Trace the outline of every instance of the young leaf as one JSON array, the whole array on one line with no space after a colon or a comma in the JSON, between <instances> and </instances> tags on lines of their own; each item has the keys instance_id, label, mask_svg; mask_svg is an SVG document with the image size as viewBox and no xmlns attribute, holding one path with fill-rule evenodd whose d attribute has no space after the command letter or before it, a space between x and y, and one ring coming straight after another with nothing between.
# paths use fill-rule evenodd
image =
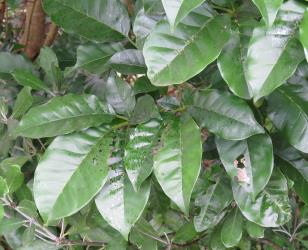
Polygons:
<instances>
[{"instance_id":1,"label":"young leaf","mask_svg":"<svg viewBox=\"0 0 308 250\"><path fill-rule=\"evenodd\" d=\"M27 112L32 105L33 101L33 99L31 93L31 88L29 87L24 87L20 92L17 97L13 110L12 116L14 119L18 119L19 118Z\"/></svg>"},{"instance_id":2,"label":"young leaf","mask_svg":"<svg viewBox=\"0 0 308 250\"><path fill-rule=\"evenodd\" d=\"M250 237L255 238L263 238L264 236L264 230L265 232L264 228L254 223L247 220L245 226L248 233Z\"/></svg>"},{"instance_id":3,"label":"young leaf","mask_svg":"<svg viewBox=\"0 0 308 250\"><path fill-rule=\"evenodd\" d=\"M145 74L146 72L146 67L142 52L138 50L132 49L128 49L119 52L115 54L110 58L109 63L111 67L112 68L118 72L124 74L128 75L133 74Z\"/></svg>"},{"instance_id":4,"label":"young leaf","mask_svg":"<svg viewBox=\"0 0 308 250\"><path fill-rule=\"evenodd\" d=\"M125 149L124 163L127 174L135 190L138 191L141 185L145 180L151 173L153 169L153 151L156 144L158 134L161 124L157 119L153 119L145 123L141 124L134 129L129 135L129 141Z\"/></svg>"},{"instance_id":5,"label":"young leaf","mask_svg":"<svg viewBox=\"0 0 308 250\"><path fill-rule=\"evenodd\" d=\"M143 48L144 42L146 38L151 32L154 28L158 21L162 19L164 17L161 15L150 15L145 13L144 9L141 9L137 14L134 21L133 30L136 37L136 43L138 48L141 49ZM158 2L160 1L156 1L154 2Z\"/></svg>"},{"instance_id":6,"label":"young leaf","mask_svg":"<svg viewBox=\"0 0 308 250\"><path fill-rule=\"evenodd\" d=\"M132 124L138 124L149 121L151 119L156 119L160 120L162 119L159 112L154 100L150 95L145 95L139 98L138 99L136 105L129 119L129 123Z\"/></svg>"},{"instance_id":7,"label":"young leaf","mask_svg":"<svg viewBox=\"0 0 308 250\"><path fill-rule=\"evenodd\" d=\"M128 83L123 80L116 73L112 71L109 72L109 73L105 75L104 79L105 83L102 87L103 89L104 97L107 103L112 106L117 113L129 115L132 112L135 106L136 102L132 88L128 85Z\"/></svg>"},{"instance_id":8,"label":"young leaf","mask_svg":"<svg viewBox=\"0 0 308 250\"><path fill-rule=\"evenodd\" d=\"M283 175L278 169L274 169L273 173L270 180L264 190L257 196L255 201L242 185L238 182L233 182L232 185L233 195L236 202L243 215L249 220L261 226L266 227L277 227L284 224L290 220L291 216L291 212L288 195L288 191L287 180Z\"/></svg>"},{"instance_id":9,"label":"young leaf","mask_svg":"<svg viewBox=\"0 0 308 250\"><path fill-rule=\"evenodd\" d=\"M254 4L257 6L260 11L267 26L271 26L274 22L277 14L280 7L283 2L283 0L253 0Z\"/></svg>"},{"instance_id":10,"label":"young leaf","mask_svg":"<svg viewBox=\"0 0 308 250\"><path fill-rule=\"evenodd\" d=\"M223 223L221 233L221 237L222 243L226 246L224 247L230 248L236 246L240 241L242 237L243 225L243 218L239 209L235 207L228 215Z\"/></svg>"},{"instance_id":11,"label":"young leaf","mask_svg":"<svg viewBox=\"0 0 308 250\"><path fill-rule=\"evenodd\" d=\"M21 85L25 87L30 87L35 90L45 90L49 91L45 84L40 80L37 76L30 72L25 70L15 70L12 74L16 81Z\"/></svg>"},{"instance_id":12,"label":"young leaf","mask_svg":"<svg viewBox=\"0 0 308 250\"><path fill-rule=\"evenodd\" d=\"M243 141L228 141L220 138L216 138L216 143L220 158L229 176L231 177L232 181L241 182L242 187L247 189L245 190L252 194L253 199L262 191L267 184L271 176L274 164L273 149L271 138L267 135L255 135ZM241 174L245 175L246 179L242 180Z\"/></svg>"},{"instance_id":13,"label":"young leaf","mask_svg":"<svg viewBox=\"0 0 308 250\"><path fill-rule=\"evenodd\" d=\"M66 32L76 34L91 40L98 42L105 42L122 40L126 35L127 37L130 27L130 20L126 9L119 0L93 0L85 3L84 0L43 0L44 9L52 20L54 22L63 28Z\"/></svg>"},{"instance_id":14,"label":"young leaf","mask_svg":"<svg viewBox=\"0 0 308 250\"><path fill-rule=\"evenodd\" d=\"M149 36L145 42L143 51L146 64L148 68L147 74L152 83L157 86L165 86L183 83L203 70L209 64L217 58L223 47L229 38L230 19L225 16L218 16L213 18L211 13L206 9L201 7L191 12L171 33L171 28L167 21L160 21L154 30Z\"/></svg>"},{"instance_id":15,"label":"young leaf","mask_svg":"<svg viewBox=\"0 0 308 250\"><path fill-rule=\"evenodd\" d=\"M88 95L80 95L69 94L62 97L55 97L45 104L43 105L32 108L22 119L16 130L17 135L34 138L51 137L59 135L71 133L71 132L84 129L93 126L98 126L103 123L108 123L112 121L114 117L110 112L107 107L100 102L97 97Z\"/></svg>"},{"instance_id":16,"label":"young leaf","mask_svg":"<svg viewBox=\"0 0 308 250\"><path fill-rule=\"evenodd\" d=\"M308 62L308 9L306 9L303 19L300 26L300 39L302 44L304 48L305 53L307 62Z\"/></svg>"},{"instance_id":17,"label":"young leaf","mask_svg":"<svg viewBox=\"0 0 308 250\"><path fill-rule=\"evenodd\" d=\"M86 205L99 191L107 180L108 169L107 162L109 155L111 141L110 137L105 135L107 133L105 128L95 128L76 133L57 137L49 146L36 169L35 174L33 188L34 196L36 204L41 215L47 223L73 214Z\"/></svg>"},{"instance_id":18,"label":"young leaf","mask_svg":"<svg viewBox=\"0 0 308 250\"><path fill-rule=\"evenodd\" d=\"M114 228L121 233L124 238L128 241L128 235L132 227L140 217L147 203L149 197L150 191L150 180L143 183L138 192L135 192L130 182L121 168L118 168L110 172L109 176L109 180L99 194L95 200L96 205L99 211L105 220Z\"/></svg>"},{"instance_id":19,"label":"young leaf","mask_svg":"<svg viewBox=\"0 0 308 250\"><path fill-rule=\"evenodd\" d=\"M293 146L304 153L308 153L308 108L307 104L308 100L308 87L304 85L285 85L277 90L269 97L268 102L268 107L269 117L275 126L282 134L287 141Z\"/></svg>"},{"instance_id":20,"label":"young leaf","mask_svg":"<svg viewBox=\"0 0 308 250\"><path fill-rule=\"evenodd\" d=\"M199 92L196 92L193 97L193 104L189 109L190 115L196 120L200 127L206 127L211 132L225 139L232 140L241 140L249 137L255 134L259 134L264 132L263 128L258 124L254 117L253 113L247 104L241 99L226 92L222 92L217 90L209 90L211 89Z\"/></svg>"},{"instance_id":21,"label":"young leaf","mask_svg":"<svg viewBox=\"0 0 308 250\"><path fill-rule=\"evenodd\" d=\"M217 225L223 217L224 217L225 213L224 209L232 202L233 198L229 180L223 176L219 176L216 181L216 183L210 186L207 190L205 194L197 197L196 201L196 206L201 208L199 215L194 217L194 226L198 232L204 231Z\"/></svg>"},{"instance_id":22,"label":"young leaf","mask_svg":"<svg viewBox=\"0 0 308 250\"><path fill-rule=\"evenodd\" d=\"M221 226L219 226L221 225L217 226L211 234L210 239L210 246L212 250L222 250L227 249L224 245L221 240Z\"/></svg>"},{"instance_id":23,"label":"young leaf","mask_svg":"<svg viewBox=\"0 0 308 250\"><path fill-rule=\"evenodd\" d=\"M251 91L249 86L246 80L246 73L244 65L244 61L246 60L249 41L254 27L258 24L256 20L251 18L247 20L246 19L239 21L239 27L232 35L231 39L227 42L218 59L217 64L222 77L226 82L233 93L242 98L247 99L251 99Z\"/></svg>"},{"instance_id":24,"label":"young leaf","mask_svg":"<svg viewBox=\"0 0 308 250\"><path fill-rule=\"evenodd\" d=\"M35 68L34 68L33 64L24 57L20 55L14 54L7 52L0 52L0 63L1 67L0 69L0 73L11 73L16 70L25 70L31 72L35 72Z\"/></svg>"},{"instance_id":25,"label":"young leaf","mask_svg":"<svg viewBox=\"0 0 308 250\"><path fill-rule=\"evenodd\" d=\"M76 64L73 68L73 69L82 68L92 73L99 74L104 72L109 69L109 65L107 65L108 60L112 57L112 55L119 51L123 50L124 48L120 43L108 44L98 44L90 43L92 44L87 44L78 46L77 51L77 60Z\"/></svg>"},{"instance_id":26,"label":"young leaf","mask_svg":"<svg viewBox=\"0 0 308 250\"><path fill-rule=\"evenodd\" d=\"M245 63L247 81L251 89L252 96L257 100L264 96L268 95L285 82L295 71L298 65L304 58L301 45L296 36L297 23L303 18L304 8L303 6L292 1L287 1L282 7L280 12L279 12L277 20L273 26L269 28L261 25L255 28L249 45L246 62Z\"/></svg>"},{"instance_id":27,"label":"young leaf","mask_svg":"<svg viewBox=\"0 0 308 250\"><path fill-rule=\"evenodd\" d=\"M172 31L179 22L195 8L203 3L206 0L162 0L163 5L169 21Z\"/></svg>"},{"instance_id":28,"label":"young leaf","mask_svg":"<svg viewBox=\"0 0 308 250\"><path fill-rule=\"evenodd\" d=\"M190 117L187 121L180 121L177 117L164 129L161 141L162 145L154 156L154 173L160 185L166 194L185 214L189 214L189 206L191 194L198 177L201 167L202 149L200 129Z\"/></svg>"}]
</instances>

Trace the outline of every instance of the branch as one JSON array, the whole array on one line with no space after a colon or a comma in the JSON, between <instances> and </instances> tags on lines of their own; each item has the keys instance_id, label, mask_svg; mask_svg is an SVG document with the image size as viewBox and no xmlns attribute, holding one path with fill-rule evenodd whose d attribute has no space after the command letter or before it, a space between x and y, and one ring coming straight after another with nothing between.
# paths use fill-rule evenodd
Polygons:
<instances>
[{"instance_id":1,"label":"branch","mask_svg":"<svg viewBox=\"0 0 308 250\"><path fill-rule=\"evenodd\" d=\"M49 26L49 30L46 37L44 42L44 46L51 46L54 42L56 39L58 35L58 26L53 23L52 22Z\"/></svg>"},{"instance_id":2,"label":"branch","mask_svg":"<svg viewBox=\"0 0 308 250\"><path fill-rule=\"evenodd\" d=\"M20 43L24 45L24 52L29 58L33 60L38 54L40 50L43 45L45 36L45 14L43 10L41 0L28 0L26 10L27 11L25 24L24 31L23 35L20 41Z\"/></svg>"}]
</instances>

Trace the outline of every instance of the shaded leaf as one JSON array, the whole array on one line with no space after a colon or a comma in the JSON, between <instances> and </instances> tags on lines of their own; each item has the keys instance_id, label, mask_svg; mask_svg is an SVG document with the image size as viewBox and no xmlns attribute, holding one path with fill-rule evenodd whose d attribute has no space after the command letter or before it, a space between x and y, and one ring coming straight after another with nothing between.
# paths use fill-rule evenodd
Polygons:
<instances>
[{"instance_id":1,"label":"shaded leaf","mask_svg":"<svg viewBox=\"0 0 308 250\"><path fill-rule=\"evenodd\" d=\"M13 110L12 117L16 119L20 118L23 115L27 112L32 105L33 103L33 99L31 93L31 88L27 87L24 87L19 93L16 100Z\"/></svg>"},{"instance_id":2,"label":"shaded leaf","mask_svg":"<svg viewBox=\"0 0 308 250\"><path fill-rule=\"evenodd\" d=\"M34 72L34 68L33 64L24 57L20 55L14 54L7 52L1 52L0 55L0 64L1 66L0 73L11 73L16 70L26 70L32 72Z\"/></svg>"},{"instance_id":3,"label":"shaded leaf","mask_svg":"<svg viewBox=\"0 0 308 250\"><path fill-rule=\"evenodd\" d=\"M110 58L109 63L111 67L112 68L118 72L124 74L128 75L131 74L145 74L146 72L146 67L143 56L142 52L138 50L132 49L128 49L119 52L115 54Z\"/></svg>"},{"instance_id":4,"label":"shaded leaf","mask_svg":"<svg viewBox=\"0 0 308 250\"><path fill-rule=\"evenodd\" d=\"M152 172L153 168L153 155L154 147L158 139L158 133L160 129L161 125L160 121L153 119L146 123L138 125L129 135L129 141L125 148L124 164L128 176L135 190L138 191L141 185Z\"/></svg>"},{"instance_id":5,"label":"shaded leaf","mask_svg":"<svg viewBox=\"0 0 308 250\"><path fill-rule=\"evenodd\" d=\"M264 230L265 232L264 228L252 222L248 221L246 221L245 227L250 237L255 238L263 238L264 236Z\"/></svg>"},{"instance_id":6,"label":"shaded leaf","mask_svg":"<svg viewBox=\"0 0 308 250\"><path fill-rule=\"evenodd\" d=\"M240 241L242 237L243 218L239 209L235 208L228 214L224 222L223 223L221 233L221 237L222 243L226 246L224 247L230 248L236 246Z\"/></svg>"},{"instance_id":7,"label":"shaded leaf","mask_svg":"<svg viewBox=\"0 0 308 250\"><path fill-rule=\"evenodd\" d=\"M12 74L16 81L21 85L25 87L30 87L35 90L45 90L49 91L45 84L35 75L28 71L24 70L15 70Z\"/></svg>"},{"instance_id":8,"label":"shaded leaf","mask_svg":"<svg viewBox=\"0 0 308 250\"><path fill-rule=\"evenodd\" d=\"M303 152L308 153L308 108L307 104L308 100L308 87L304 85L285 85L277 90L269 97L268 102L268 107L269 117L275 126L282 134L287 141L293 146L299 150Z\"/></svg>"},{"instance_id":9,"label":"shaded leaf","mask_svg":"<svg viewBox=\"0 0 308 250\"><path fill-rule=\"evenodd\" d=\"M232 140L239 140L247 138L255 134L259 134L264 132L263 128L257 123L251 110L247 104L241 99L226 92L222 92L217 90L209 90L211 89L200 92L196 92L193 97L193 104L189 109L190 115L196 120L200 127L206 127L211 132L225 139Z\"/></svg>"},{"instance_id":10,"label":"shaded leaf","mask_svg":"<svg viewBox=\"0 0 308 250\"><path fill-rule=\"evenodd\" d=\"M232 193L229 180L222 176L217 178L216 182L207 189L206 193L201 195L197 198L195 202L197 206L201 208L200 213L194 217L194 226L198 232L204 231L217 225L224 216L227 211L224 211L227 206L229 206L233 199Z\"/></svg>"},{"instance_id":11,"label":"shaded leaf","mask_svg":"<svg viewBox=\"0 0 308 250\"><path fill-rule=\"evenodd\" d=\"M44 9L52 20L54 22L63 28L66 32L80 35L81 36L94 41L99 42L117 41L122 39L127 36L130 28L130 22L127 11L120 1L116 0L107 0L103 1L97 0L93 0L86 3L82 0L43 0Z\"/></svg>"}]
</instances>

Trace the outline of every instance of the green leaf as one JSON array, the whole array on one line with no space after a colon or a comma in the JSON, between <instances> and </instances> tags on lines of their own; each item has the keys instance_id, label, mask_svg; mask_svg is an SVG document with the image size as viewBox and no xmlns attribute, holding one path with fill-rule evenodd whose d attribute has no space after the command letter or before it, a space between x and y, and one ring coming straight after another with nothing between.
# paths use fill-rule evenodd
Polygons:
<instances>
[{"instance_id":1,"label":"green leaf","mask_svg":"<svg viewBox=\"0 0 308 250\"><path fill-rule=\"evenodd\" d=\"M260 11L267 26L272 26L272 25L274 22L279 9L283 2L283 0L253 0L254 4L257 6Z\"/></svg>"},{"instance_id":2,"label":"green leaf","mask_svg":"<svg viewBox=\"0 0 308 250\"><path fill-rule=\"evenodd\" d=\"M19 218L12 217L10 218L5 218L1 221L0 222L0 235L5 235L10 233L13 232L19 228L24 224L24 220L23 220Z\"/></svg>"},{"instance_id":3,"label":"green leaf","mask_svg":"<svg viewBox=\"0 0 308 250\"><path fill-rule=\"evenodd\" d=\"M105 75L104 79L105 83L102 87L103 88L104 98L108 104L112 106L117 113L129 115L132 112L135 106L136 102L132 88L131 88L127 82L126 82L121 78L115 73L115 72L111 71L109 73Z\"/></svg>"},{"instance_id":4,"label":"green leaf","mask_svg":"<svg viewBox=\"0 0 308 250\"><path fill-rule=\"evenodd\" d=\"M239 209L235 207L227 216L224 222L223 223L221 233L221 239L223 244L228 248L230 248L236 246L240 241L242 237L243 225L243 218Z\"/></svg>"},{"instance_id":5,"label":"green leaf","mask_svg":"<svg viewBox=\"0 0 308 250\"><path fill-rule=\"evenodd\" d=\"M161 146L158 151L154 156L154 173L160 185L166 194L185 214L189 214L189 206L191 194L197 180L201 167L202 149L200 129L191 118L185 121L181 121L176 117L172 122L170 122L164 130L161 140Z\"/></svg>"},{"instance_id":6,"label":"green leaf","mask_svg":"<svg viewBox=\"0 0 308 250\"><path fill-rule=\"evenodd\" d=\"M240 140L245 139L255 134L265 133L263 129L257 122L254 117L253 113L247 103L241 99L226 92L222 92L217 90L210 90L200 91L202 92L196 92L193 97L193 104L189 109L190 115L196 120L200 127L206 127L211 132L222 138L229 140Z\"/></svg>"},{"instance_id":7,"label":"green leaf","mask_svg":"<svg viewBox=\"0 0 308 250\"><path fill-rule=\"evenodd\" d=\"M136 42L138 49L142 49L146 38L151 32L154 28L158 21L162 19L164 17L161 15L150 15L145 13L144 9L141 9L137 14L134 21L133 30L136 37ZM161 1L157 1L155 2L159 2Z\"/></svg>"},{"instance_id":8,"label":"green leaf","mask_svg":"<svg viewBox=\"0 0 308 250\"><path fill-rule=\"evenodd\" d=\"M25 70L15 70L12 74L16 81L21 85L25 87L30 87L35 90L45 90L49 91L45 84L40 80L37 76L30 72Z\"/></svg>"},{"instance_id":9,"label":"green leaf","mask_svg":"<svg viewBox=\"0 0 308 250\"><path fill-rule=\"evenodd\" d=\"M278 169L274 169L270 180L264 190L257 196L255 200L252 199L250 193L238 182L233 182L232 185L233 195L236 202L243 215L249 220L261 226L266 227L277 227L282 225L286 223L291 217L291 212L288 195L288 188L286 179Z\"/></svg>"},{"instance_id":10,"label":"green leaf","mask_svg":"<svg viewBox=\"0 0 308 250\"><path fill-rule=\"evenodd\" d=\"M248 221L247 220L245 226L248 233L250 237L255 238L263 238L264 236L264 230L265 232L264 228L252 222Z\"/></svg>"},{"instance_id":11,"label":"green leaf","mask_svg":"<svg viewBox=\"0 0 308 250\"><path fill-rule=\"evenodd\" d=\"M158 120L153 119L148 122L143 124L138 125L129 135L129 141L125 148L125 152L124 163L127 174L135 190L138 191L141 185L152 172L153 168L153 151L156 144L159 130L160 130L161 124Z\"/></svg>"},{"instance_id":12,"label":"green leaf","mask_svg":"<svg viewBox=\"0 0 308 250\"><path fill-rule=\"evenodd\" d=\"M217 225L221 220L224 216L226 212L224 211L227 206L229 206L233 199L232 193L229 180L223 176L219 176L216 180L215 184L211 185L206 191L206 193L199 196L196 200L195 205L201 208L200 213L194 217L194 224L197 231L200 232L204 231Z\"/></svg>"},{"instance_id":13,"label":"green leaf","mask_svg":"<svg viewBox=\"0 0 308 250\"><path fill-rule=\"evenodd\" d=\"M16 165L13 165L9 167L11 168L6 169L2 175L5 178L9 193L12 193L18 190L22 185L24 181L24 176L22 172L21 171L20 166Z\"/></svg>"},{"instance_id":14,"label":"green leaf","mask_svg":"<svg viewBox=\"0 0 308 250\"><path fill-rule=\"evenodd\" d=\"M308 153L308 108L307 104L308 100L308 86L302 85L285 85L277 90L269 97L268 102L268 107L269 117L275 126L282 134L287 141L293 146L299 150L303 152Z\"/></svg>"},{"instance_id":15,"label":"green leaf","mask_svg":"<svg viewBox=\"0 0 308 250\"><path fill-rule=\"evenodd\" d=\"M111 139L106 134L106 128L93 128L77 133L57 137L49 146L36 169L35 173L33 189L35 201L40 213L46 222L48 222L72 215L86 205L99 191L107 180L108 169L107 162L109 155Z\"/></svg>"},{"instance_id":16,"label":"green leaf","mask_svg":"<svg viewBox=\"0 0 308 250\"><path fill-rule=\"evenodd\" d=\"M303 20L302 21L300 27L300 40L304 48L305 53L307 62L308 62L308 9L306 9Z\"/></svg>"},{"instance_id":17,"label":"green leaf","mask_svg":"<svg viewBox=\"0 0 308 250\"><path fill-rule=\"evenodd\" d=\"M97 126L103 123L108 123L112 121L114 117L110 112L107 107L100 103L97 97L89 95L80 95L69 94L64 96L54 98L45 104L32 108L22 119L16 130L17 135L34 138L51 137L63 134L67 134L77 130L81 130L93 126Z\"/></svg>"},{"instance_id":18,"label":"green leaf","mask_svg":"<svg viewBox=\"0 0 308 250\"><path fill-rule=\"evenodd\" d=\"M112 55L119 51L123 50L124 48L120 43L106 44L96 44L92 43L90 44L80 45L77 49L77 60L76 65L72 68L74 69L81 68L86 70L92 73L99 74L104 72L109 69L109 65L107 64L108 60L112 57Z\"/></svg>"},{"instance_id":19,"label":"green leaf","mask_svg":"<svg viewBox=\"0 0 308 250\"><path fill-rule=\"evenodd\" d=\"M264 96L268 95L285 82L295 71L298 65L304 58L301 45L296 36L297 23L302 19L304 8L300 5L292 1L287 1L281 8L277 20L273 26L269 28L263 25L261 25L255 28L249 45L246 62L245 63L247 81L251 89L252 96L257 100Z\"/></svg>"},{"instance_id":20,"label":"green leaf","mask_svg":"<svg viewBox=\"0 0 308 250\"><path fill-rule=\"evenodd\" d=\"M127 36L130 28L130 22L127 11L119 0L92 0L85 3L83 0L44 0L43 2L45 11L55 23L62 27L67 33L77 34L90 40L98 42L118 41Z\"/></svg>"},{"instance_id":21,"label":"green leaf","mask_svg":"<svg viewBox=\"0 0 308 250\"><path fill-rule=\"evenodd\" d=\"M157 241L144 234L140 232L134 227L131 232L129 237L129 241L135 245L138 249L143 250L157 250Z\"/></svg>"},{"instance_id":22,"label":"green leaf","mask_svg":"<svg viewBox=\"0 0 308 250\"><path fill-rule=\"evenodd\" d=\"M197 236L198 234L195 229L193 222L189 222L185 224L176 232L176 233L173 239L173 242L177 243L181 243L184 244L184 243L193 241Z\"/></svg>"},{"instance_id":23,"label":"green leaf","mask_svg":"<svg viewBox=\"0 0 308 250\"><path fill-rule=\"evenodd\" d=\"M121 233L126 240L128 240L128 235L132 227L140 217L146 205L149 198L150 192L150 181L146 181L140 188L138 192L135 192L130 182L126 176L122 168L118 168L112 171L111 171L109 175L110 179L103 188L95 200L96 205L99 211L105 220L114 228Z\"/></svg>"},{"instance_id":24,"label":"green leaf","mask_svg":"<svg viewBox=\"0 0 308 250\"><path fill-rule=\"evenodd\" d=\"M177 24L194 9L203 3L206 0L162 0L163 5L169 21L171 28L174 29Z\"/></svg>"},{"instance_id":25,"label":"green leaf","mask_svg":"<svg viewBox=\"0 0 308 250\"><path fill-rule=\"evenodd\" d=\"M115 54L110 58L109 63L111 67L112 68L118 72L124 74L128 75L133 74L145 74L146 72L146 67L142 52L138 50L132 49L128 49L119 52Z\"/></svg>"},{"instance_id":26,"label":"green leaf","mask_svg":"<svg viewBox=\"0 0 308 250\"><path fill-rule=\"evenodd\" d=\"M226 249L226 248L222 242L221 239L221 226L217 226L212 233L210 237L210 244L211 250L222 250Z\"/></svg>"},{"instance_id":27,"label":"green leaf","mask_svg":"<svg viewBox=\"0 0 308 250\"><path fill-rule=\"evenodd\" d=\"M217 64L220 71L221 75L228 85L232 92L242 98L247 99L251 98L251 92L250 88L247 83L246 79L246 75L245 68L243 63L246 59L248 46L249 42L253 29L257 23L254 19L245 19L238 23L239 27L232 35L231 39L227 42L218 59Z\"/></svg>"},{"instance_id":28,"label":"green leaf","mask_svg":"<svg viewBox=\"0 0 308 250\"><path fill-rule=\"evenodd\" d=\"M6 194L9 192L8 186L6 181L1 175L0 177L0 196L1 198Z\"/></svg>"},{"instance_id":29,"label":"green leaf","mask_svg":"<svg viewBox=\"0 0 308 250\"><path fill-rule=\"evenodd\" d=\"M46 79L48 83L53 84L57 81L54 71L54 68L58 68L59 67L59 63L57 57L57 56L53 50L51 48L47 47L43 47L40 51L40 53L36 61L38 64L44 71L46 75Z\"/></svg>"},{"instance_id":30,"label":"green leaf","mask_svg":"<svg viewBox=\"0 0 308 250\"><path fill-rule=\"evenodd\" d=\"M218 16L213 18L211 13L206 8L199 8L191 12L175 29L173 33L167 21L160 21L152 33L148 37L145 43L143 52L148 70L147 74L152 83L157 86L164 86L183 83L202 71L205 67L216 59L229 38L230 19L225 16ZM189 61L189 67L186 66Z\"/></svg>"},{"instance_id":31,"label":"green leaf","mask_svg":"<svg viewBox=\"0 0 308 250\"><path fill-rule=\"evenodd\" d=\"M160 120L162 119L159 112L154 100L150 95L145 95L139 98L138 99L136 105L129 119L129 123L132 124L138 124L149 121L151 119L155 119L153 118Z\"/></svg>"},{"instance_id":32,"label":"green leaf","mask_svg":"<svg viewBox=\"0 0 308 250\"><path fill-rule=\"evenodd\" d=\"M13 54L8 52L0 52L0 64L1 66L0 73L11 73L16 70L25 70L31 72L35 72L33 64L24 57L20 55Z\"/></svg>"},{"instance_id":33,"label":"green leaf","mask_svg":"<svg viewBox=\"0 0 308 250\"><path fill-rule=\"evenodd\" d=\"M308 204L308 195L306 191L308 187L308 162L301 153L292 147L288 147L282 148L277 147L277 153L281 159L277 159L277 164L285 175L295 183L293 187L295 191L306 204Z\"/></svg>"},{"instance_id":34,"label":"green leaf","mask_svg":"<svg viewBox=\"0 0 308 250\"><path fill-rule=\"evenodd\" d=\"M24 87L19 93L16 100L13 110L12 117L16 119L20 118L23 115L27 112L32 105L33 103L33 99L31 93L31 88L29 87Z\"/></svg>"},{"instance_id":35,"label":"green leaf","mask_svg":"<svg viewBox=\"0 0 308 250\"><path fill-rule=\"evenodd\" d=\"M228 141L220 138L216 138L216 143L220 158L228 174L231 178L233 182L241 182L241 186L246 189L246 192L251 193L253 199L262 191L267 184L272 174L274 164L273 149L271 138L265 134L263 135L255 135L243 141ZM238 164L234 162L238 160Z\"/></svg>"},{"instance_id":36,"label":"green leaf","mask_svg":"<svg viewBox=\"0 0 308 250\"><path fill-rule=\"evenodd\" d=\"M135 95L147 93L153 92L158 90L158 87L155 86L151 84L150 80L145 76L138 78L134 84L133 89L133 91Z\"/></svg>"}]
</instances>

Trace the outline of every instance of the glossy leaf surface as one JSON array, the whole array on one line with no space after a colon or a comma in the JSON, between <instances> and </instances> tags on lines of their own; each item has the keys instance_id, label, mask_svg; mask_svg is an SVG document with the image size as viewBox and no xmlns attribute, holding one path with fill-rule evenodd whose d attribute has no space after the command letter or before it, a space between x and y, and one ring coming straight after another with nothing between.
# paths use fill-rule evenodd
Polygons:
<instances>
[{"instance_id":1,"label":"glossy leaf surface","mask_svg":"<svg viewBox=\"0 0 308 250\"><path fill-rule=\"evenodd\" d=\"M36 204L44 220L48 222L71 215L79 210L89 202L100 190L106 181L108 173L108 167L107 162L109 155L111 139L105 135L107 132L105 128L95 128L72 134L58 137L51 143L40 162L36 170L34 180L34 196Z\"/></svg>"},{"instance_id":2,"label":"glossy leaf surface","mask_svg":"<svg viewBox=\"0 0 308 250\"><path fill-rule=\"evenodd\" d=\"M147 39L143 52L148 69L147 74L153 85L164 86L183 83L204 69L209 64L217 58L226 41L229 39L229 30L230 22L228 17L224 16L218 16L213 18L212 13L201 7L192 12L175 28L173 32L170 31L170 26L167 21L161 21ZM189 67L186 66L189 60Z\"/></svg>"},{"instance_id":3,"label":"glossy leaf surface","mask_svg":"<svg viewBox=\"0 0 308 250\"><path fill-rule=\"evenodd\" d=\"M204 91L195 93L193 99L193 104L189 110L192 117L196 120L200 127L206 127L211 132L225 139L234 140L239 140L247 138L255 134L259 134L264 132L262 127L257 122L254 117L252 112L247 104L242 100L225 92L214 90L206 90Z\"/></svg>"},{"instance_id":4,"label":"glossy leaf surface","mask_svg":"<svg viewBox=\"0 0 308 250\"><path fill-rule=\"evenodd\" d=\"M106 0L102 1L98 0L93 0L85 2L82 0L44 0L43 2L45 10L54 22L63 28L67 32L77 34L88 39L98 42L116 41L122 39L129 34L130 21L126 10L119 0Z\"/></svg>"},{"instance_id":5,"label":"glossy leaf surface","mask_svg":"<svg viewBox=\"0 0 308 250\"><path fill-rule=\"evenodd\" d=\"M266 24L269 26L271 26L274 22L278 11L280 7L283 2L283 0L253 0L253 1L260 11Z\"/></svg>"},{"instance_id":6,"label":"glossy leaf surface","mask_svg":"<svg viewBox=\"0 0 308 250\"><path fill-rule=\"evenodd\" d=\"M241 185L243 189L244 187L249 194L250 192L254 199L264 188L267 184L271 176L274 164L273 149L272 143L270 137L267 135L255 135L243 141L228 141L220 138L216 138L216 143L220 158L230 178L235 182L242 182Z\"/></svg>"},{"instance_id":7,"label":"glossy leaf surface","mask_svg":"<svg viewBox=\"0 0 308 250\"><path fill-rule=\"evenodd\" d=\"M65 134L78 130L81 130L93 126L97 126L103 123L107 123L113 120L114 116L95 96L86 95L80 96L71 94L63 97L56 97L45 104L32 108L22 119L16 131L17 134L20 135L33 138L50 137L58 135Z\"/></svg>"},{"instance_id":8,"label":"glossy leaf surface","mask_svg":"<svg viewBox=\"0 0 308 250\"><path fill-rule=\"evenodd\" d=\"M158 151L154 156L154 173L159 183L166 194L184 213L188 214L191 194L199 174L201 166L201 159L202 155L200 129L190 117L187 121L180 121L176 119L166 126L163 132L161 146Z\"/></svg>"}]
</instances>

